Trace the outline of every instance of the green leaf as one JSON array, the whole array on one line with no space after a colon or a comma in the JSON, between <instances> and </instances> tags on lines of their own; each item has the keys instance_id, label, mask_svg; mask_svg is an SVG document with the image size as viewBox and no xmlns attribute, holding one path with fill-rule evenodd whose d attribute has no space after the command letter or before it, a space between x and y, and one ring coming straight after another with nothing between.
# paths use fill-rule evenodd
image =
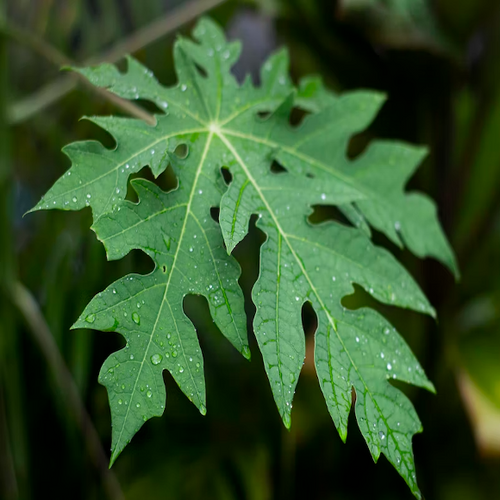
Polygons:
<instances>
[{"instance_id":1,"label":"green leaf","mask_svg":"<svg viewBox=\"0 0 500 500\"><path fill-rule=\"evenodd\" d=\"M221 195L208 176L202 176L201 171L209 151L208 139L205 148L196 154L199 166L194 180L188 171L175 192L169 195L147 180L133 180L132 184L139 197L138 205L126 201L113 212L102 216L92 227L106 248L108 259L119 259L135 248L140 248L156 262L155 270L147 276L131 275L118 281L91 301L74 327L118 331L126 338L127 344L124 349L110 356L102 367L99 380L108 390L113 419L113 461L145 421L164 412L165 389L161 371L168 369L181 389L204 415L206 410L203 360L195 329L183 311L183 299L187 293L205 295L214 321L231 343L246 357L250 358L242 293L237 282L240 272L239 265L225 252L219 228L210 216L210 207Z\"/></svg>"},{"instance_id":2,"label":"green leaf","mask_svg":"<svg viewBox=\"0 0 500 500\"><path fill-rule=\"evenodd\" d=\"M395 379L433 390L417 360L401 337L381 315L370 309L346 310L340 302L358 284L380 302L435 315L433 309L412 277L387 250L372 245L370 225L401 246L405 245L418 256L433 256L458 273L453 254L439 225L434 204L421 193L405 193L404 186L422 158L425 150L396 142L375 142L354 162L345 157L349 137L369 126L385 97L369 90L337 96L325 89L318 78L307 78L294 89L287 72L288 60L285 50L274 55L263 65L260 87L248 78L240 85L229 71L241 51L238 43L227 43L220 28L204 18L193 31L198 44L180 37L174 47L178 83L169 89L159 84L148 70L129 57L125 74L110 64L78 70L92 82L125 98L152 100L162 111L153 127L131 118L91 118L115 138L117 148L110 150L95 142L77 143L64 149L73 162L70 170L59 179L33 210L52 208L74 210L91 206L94 220L93 229L106 248L108 259L120 259L133 249L142 249L156 264L151 275L131 275L118 280L92 300L74 326L119 332L126 338L126 346L106 359L99 378L108 390L113 423L112 463L146 419L163 414L166 396L161 371L168 369L189 399L204 413L206 407L202 354L193 325L182 311L186 294L204 295L220 331L244 356L249 357L242 293L237 282L241 271L230 253L247 234L251 214L258 214L257 226L268 236L261 249L260 275L251 294L257 309L253 326L277 406L285 425L290 427L293 396L306 353L301 318L303 304L310 301L318 317L314 361L328 408L342 439L346 439L348 418L354 390L357 422L375 460L384 452L418 498L411 439L422 427L410 401L388 381ZM124 200L129 176L148 165L156 177L171 165L179 183L176 189L166 193L149 181L137 179L131 183L139 198L137 204ZM329 222L314 226L308 220L314 205L337 205L355 227ZM289 116L295 106L308 114L298 128L290 125ZM219 225L210 216L211 207L220 207ZM227 186L220 170L229 169L232 179ZM277 174L271 167L276 161L284 170ZM178 146L184 145L188 154L180 158Z\"/></svg>"}]
</instances>

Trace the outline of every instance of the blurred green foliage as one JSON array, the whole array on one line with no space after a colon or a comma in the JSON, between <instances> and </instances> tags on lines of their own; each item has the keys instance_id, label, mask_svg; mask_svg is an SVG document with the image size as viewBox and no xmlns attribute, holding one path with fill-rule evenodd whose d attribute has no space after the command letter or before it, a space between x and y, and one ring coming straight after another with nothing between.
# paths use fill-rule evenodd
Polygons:
<instances>
[{"instance_id":1,"label":"blurred green foliage","mask_svg":"<svg viewBox=\"0 0 500 500\"><path fill-rule=\"evenodd\" d=\"M371 129L353 138L349 153L356 156L373 137L393 138L430 146L431 154L409 186L426 192L439 202L441 219L458 255L463 277L459 285L435 261L420 262L376 234L376 242L391 249L416 277L438 312L439 324L410 312L378 306L404 335L437 388L437 397L406 387L424 425L424 433L414 439L419 484L426 497L441 500L500 499L500 360L500 147L500 3L494 0L362 0L283 0L247 2L223 1L211 14L235 38L244 38L245 50L236 74L253 73L267 53L283 43L290 47L293 76L319 72L333 89L373 88L387 92L389 99ZM0 498L105 498L111 496L103 484L103 471L92 460L68 397L61 389L51 364L35 340L26 313L13 292L13 283L20 282L33 293L106 449L110 442L110 420L105 389L97 384L97 373L105 357L120 345L119 335L68 330L92 295L128 271L147 272L152 263L138 251L118 262L106 262L104 250L90 230L90 212L64 213L52 211L21 217L70 165L60 148L71 141L93 138L112 148L112 139L87 121L78 121L82 115L121 113L111 102L79 85L69 93L60 92L68 84L43 41L79 63L96 58L143 28L149 34L154 23L184 15L181 31L188 32L203 1L33 0L0 0L0 303ZM384 458L375 466L354 424L346 445L342 444L329 417L310 364L307 360L295 400L291 433L283 430L252 335L250 339L254 359L250 364L234 352L210 320L205 302L190 296L185 308L197 327L206 361L208 413L204 418L181 394L172 378L165 376L169 397L165 416L147 423L112 469L126 498L205 499L293 499L412 498L409 491ZM153 41L133 51L165 84L174 82L171 48L174 33L167 28ZM264 236L253 227L238 252L249 318L254 312L248 295L257 273L258 250ZM303 314L309 345L314 331L314 317L307 307ZM368 300L360 291L345 302L355 307ZM491 406L474 404L480 394Z\"/></svg>"}]
</instances>

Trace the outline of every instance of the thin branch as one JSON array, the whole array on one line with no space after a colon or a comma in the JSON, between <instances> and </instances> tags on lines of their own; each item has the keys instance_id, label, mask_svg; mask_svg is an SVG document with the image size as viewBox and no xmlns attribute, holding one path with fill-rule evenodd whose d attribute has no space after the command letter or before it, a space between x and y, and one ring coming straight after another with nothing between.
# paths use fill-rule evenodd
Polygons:
<instances>
[{"instance_id":1,"label":"thin branch","mask_svg":"<svg viewBox=\"0 0 500 500\"><path fill-rule=\"evenodd\" d=\"M75 73L77 77L86 87L90 89L96 94L114 104L119 108L131 115L144 121L150 125L154 126L156 123L155 117L141 107L128 100L124 99L117 95L103 88L97 87L91 83L82 75Z\"/></svg>"},{"instance_id":2,"label":"thin branch","mask_svg":"<svg viewBox=\"0 0 500 500\"><path fill-rule=\"evenodd\" d=\"M37 53L50 62L57 66L62 66L72 64L71 59L40 37L27 30L14 25L10 22L5 23L7 24L0 25L0 32L18 43L27 47Z\"/></svg>"},{"instance_id":3,"label":"thin branch","mask_svg":"<svg viewBox=\"0 0 500 500\"><path fill-rule=\"evenodd\" d=\"M23 122L35 115L59 100L74 89L76 85L76 79L68 74L61 77L10 106L7 111L9 125L15 125Z\"/></svg>"},{"instance_id":4,"label":"thin branch","mask_svg":"<svg viewBox=\"0 0 500 500\"><path fill-rule=\"evenodd\" d=\"M60 353L59 349L35 299L26 287L17 281L12 288L12 299L26 321L35 340L38 344L53 374L55 380L59 387L62 396L61 400L65 402L68 408L74 415L83 435L90 457L100 474L108 497L113 500L125 500L119 483L114 473L108 469L108 458L101 445L99 436L83 403L73 377Z\"/></svg>"},{"instance_id":5,"label":"thin branch","mask_svg":"<svg viewBox=\"0 0 500 500\"><path fill-rule=\"evenodd\" d=\"M194 0L180 6L167 14L162 18L139 30L100 55L92 57L83 62L82 66L94 65L103 62L115 63L127 54L135 53L181 27L211 9L226 2L228 0ZM75 88L78 81L76 75L66 75L46 85L31 95L12 105L8 113L10 124L19 124L59 100ZM43 44L33 43L39 38L30 35L23 40L17 37L22 30L18 29L12 30L16 35L15 39L29 46L34 50L52 62L60 61L56 65L75 65L66 56L45 42ZM141 108L128 101L128 109L124 108L123 99L113 102L126 111L150 123L154 123L152 116ZM103 94L109 101L111 93Z\"/></svg>"},{"instance_id":6,"label":"thin branch","mask_svg":"<svg viewBox=\"0 0 500 500\"><path fill-rule=\"evenodd\" d=\"M73 89L79 81L92 91L109 101L129 114L143 120L150 125L155 125L155 118L141 107L108 91L90 84L84 76L78 73L73 73L65 76L56 81L57 85L51 88L42 88L42 92L38 92L20 102L18 106L14 106L10 111L15 114L9 116L9 124L18 123L30 117L33 113L41 110ZM63 66L75 66L74 62L56 48L32 33L10 24L5 26L0 26L0 32L37 53L58 67Z\"/></svg>"}]
</instances>

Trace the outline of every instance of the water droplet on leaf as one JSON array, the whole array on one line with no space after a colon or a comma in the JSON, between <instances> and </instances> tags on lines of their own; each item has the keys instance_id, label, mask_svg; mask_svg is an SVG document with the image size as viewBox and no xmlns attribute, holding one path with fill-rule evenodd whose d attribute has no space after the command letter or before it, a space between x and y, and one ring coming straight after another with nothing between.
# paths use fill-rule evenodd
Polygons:
<instances>
[{"instance_id":1,"label":"water droplet on leaf","mask_svg":"<svg viewBox=\"0 0 500 500\"><path fill-rule=\"evenodd\" d=\"M157 365L162 361L162 355L158 354L153 354L155 355L151 356L151 360L152 364Z\"/></svg>"}]
</instances>

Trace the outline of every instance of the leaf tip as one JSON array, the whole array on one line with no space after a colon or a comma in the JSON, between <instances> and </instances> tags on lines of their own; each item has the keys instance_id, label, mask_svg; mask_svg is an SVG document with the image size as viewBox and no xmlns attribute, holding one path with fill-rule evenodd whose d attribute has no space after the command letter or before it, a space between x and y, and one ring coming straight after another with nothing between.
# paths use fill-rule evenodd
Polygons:
<instances>
[{"instance_id":1,"label":"leaf tip","mask_svg":"<svg viewBox=\"0 0 500 500\"><path fill-rule=\"evenodd\" d=\"M437 391L434 385L431 381L427 380L424 386L425 390L426 389L433 394L437 394Z\"/></svg>"},{"instance_id":2,"label":"leaf tip","mask_svg":"<svg viewBox=\"0 0 500 500\"><path fill-rule=\"evenodd\" d=\"M285 411L282 417L283 422L287 430L290 430L291 426L291 414L289 409L285 409Z\"/></svg>"},{"instance_id":3,"label":"leaf tip","mask_svg":"<svg viewBox=\"0 0 500 500\"><path fill-rule=\"evenodd\" d=\"M70 330L74 330L82 328L86 328L82 317L80 316L77 320L72 326L71 324Z\"/></svg>"},{"instance_id":4,"label":"leaf tip","mask_svg":"<svg viewBox=\"0 0 500 500\"><path fill-rule=\"evenodd\" d=\"M347 427L345 426L339 426L338 430L339 436L341 440L344 444L346 444L347 438Z\"/></svg>"},{"instance_id":5,"label":"leaf tip","mask_svg":"<svg viewBox=\"0 0 500 500\"><path fill-rule=\"evenodd\" d=\"M109 463L109 467L107 468L111 469L121 452L119 451L115 448L112 452Z\"/></svg>"},{"instance_id":6,"label":"leaf tip","mask_svg":"<svg viewBox=\"0 0 500 500\"><path fill-rule=\"evenodd\" d=\"M242 348L241 353L246 359L250 361L251 359L251 353L250 349L248 345L244 345Z\"/></svg>"},{"instance_id":7,"label":"leaf tip","mask_svg":"<svg viewBox=\"0 0 500 500\"><path fill-rule=\"evenodd\" d=\"M23 218L27 215L37 211L41 210L41 207L38 205L35 206L27 211L22 215Z\"/></svg>"},{"instance_id":8,"label":"leaf tip","mask_svg":"<svg viewBox=\"0 0 500 500\"><path fill-rule=\"evenodd\" d=\"M232 252L236 246L236 241L235 243L232 239L228 239L226 242L226 246L227 254L231 256Z\"/></svg>"},{"instance_id":9,"label":"leaf tip","mask_svg":"<svg viewBox=\"0 0 500 500\"><path fill-rule=\"evenodd\" d=\"M381 106L386 102L388 98L388 94L384 92L379 92L373 92L373 98L377 106Z\"/></svg>"}]
</instances>

